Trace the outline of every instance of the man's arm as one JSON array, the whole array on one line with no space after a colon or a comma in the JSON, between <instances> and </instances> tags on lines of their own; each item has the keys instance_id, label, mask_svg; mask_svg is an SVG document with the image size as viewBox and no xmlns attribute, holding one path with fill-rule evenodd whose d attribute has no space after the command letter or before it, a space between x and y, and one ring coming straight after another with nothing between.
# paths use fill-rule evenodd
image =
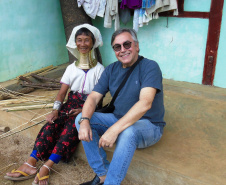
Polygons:
<instances>
[{"instance_id":1,"label":"man's arm","mask_svg":"<svg viewBox=\"0 0 226 185\"><path fill-rule=\"evenodd\" d=\"M100 139L99 143L99 147L105 147L107 146L112 147L116 140L119 134L124 130L135 123L137 121L151 108L152 104L153 101L157 90L154 88L150 87L146 87L141 89L140 94L139 100L126 114L113 125L104 133Z\"/></svg>"},{"instance_id":2,"label":"man's arm","mask_svg":"<svg viewBox=\"0 0 226 185\"><path fill-rule=\"evenodd\" d=\"M96 108L96 106L103 96L103 95L97 92L93 91L88 95L88 96L83 107L82 112L82 117L86 117L91 118ZM88 141L92 140L92 132L89 121L87 120L83 120L80 125L79 134L79 139L84 141Z\"/></svg>"}]
</instances>

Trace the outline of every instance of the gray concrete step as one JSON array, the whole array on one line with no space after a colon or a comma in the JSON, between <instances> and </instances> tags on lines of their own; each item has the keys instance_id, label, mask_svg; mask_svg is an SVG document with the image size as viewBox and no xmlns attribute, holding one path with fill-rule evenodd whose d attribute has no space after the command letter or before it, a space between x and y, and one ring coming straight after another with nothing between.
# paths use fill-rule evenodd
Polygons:
<instances>
[{"instance_id":1,"label":"gray concrete step","mask_svg":"<svg viewBox=\"0 0 226 185\"><path fill-rule=\"evenodd\" d=\"M164 98L166 111L165 120L167 122L162 139L155 145L145 149L137 150L130 166L126 177L138 184L147 185L181 185L226 184L226 149L225 145L226 137L226 89L212 87L182 82L177 82L170 80L164 80ZM76 153L77 156L85 160L86 159L81 143ZM107 151L110 160L113 153L113 148ZM107 96L105 102L111 98Z\"/></svg>"},{"instance_id":2,"label":"gray concrete step","mask_svg":"<svg viewBox=\"0 0 226 185\"><path fill-rule=\"evenodd\" d=\"M213 185L217 184L221 185L226 184L226 149L225 145L226 137L226 89L181 82L177 82L170 80L164 80L164 100L166 109L165 120L167 122L162 139L155 145L143 150L137 150L130 166L126 177L138 184L167 185L190 185L209 184ZM12 128L19 126L25 122L24 117L28 120L32 119L33 115L28 111L22 111L18 114L20 118L15 116L16 121L12 121L9 113L0 110L1 118L3 120L2 125L5 123ZM19 133L34 140L42 125L43 124L33 127L26 132ZM86 160L86 157L81 142L75 155L80 158ZM57 91L41 91L32 92L33 95L56 95ZM50 110L33 110L39 114L44 114ZM110 148L107 152L110 159L114 152ZM105 103L111 100L109 94L104 100Z\"/></svg>"}]
</instances>

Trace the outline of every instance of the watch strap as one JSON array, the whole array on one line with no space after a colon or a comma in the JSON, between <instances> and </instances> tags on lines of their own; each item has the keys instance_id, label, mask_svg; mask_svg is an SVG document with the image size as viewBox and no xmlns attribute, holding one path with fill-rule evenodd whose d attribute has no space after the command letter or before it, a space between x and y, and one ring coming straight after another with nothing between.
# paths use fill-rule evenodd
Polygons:
<instances>
[{"instance_id":1,"label":"watch strap","mask_svg":"<svg viewBox=\"0 0 226 185\"><path fill-rule=\"evenodd\" d=\"M83 120L88 120L89 121L91 120L87 117L81 117L78 123L80 124Z\"/></svg>"}]
</instances>

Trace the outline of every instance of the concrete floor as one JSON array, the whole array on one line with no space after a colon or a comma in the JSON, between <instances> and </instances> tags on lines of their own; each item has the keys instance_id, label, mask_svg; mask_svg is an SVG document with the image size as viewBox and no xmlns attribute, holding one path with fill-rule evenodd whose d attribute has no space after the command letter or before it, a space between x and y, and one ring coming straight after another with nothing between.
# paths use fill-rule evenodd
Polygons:
<instances>
[{"instance_id":1,"label":"concrete floor","mask_svg":"<svg viewBox=\"0 0 226 185\"><path fill-rule=\"evenodd\" d=\"M146 185L184 185L219 184L221 185L226 184L226 149L225 145L226 137L226 89L181 82L177 82L170 80L164 80L164 99L166 111L165 120L167 122L162 139L155 145L146 149L137 150L133 159L126 178L132 180L138 184ZM0 126L6 126L6 124L12 128L19 125L25 121L17 116L16 121L12 121L12 114L0 110L1 118L6 121L0 122ZM20 133L34 140L41 126L41 124L25 132ZM58 91L46 91L40 90L32 93L36 95L54 95ZM79 157L85 159L85 155L81 144L79 147L75 155ZM18 112L23 118L30 119L32 115L28 111ZM33 110L41 115L51 109L45 109L41 111ZM107 152L110 159L112 155L113 148ZM110 101L107 96L105 101Z\"/></svg>"},{"instance_id":2,"label":"concrete floor","mask_svg":"<svg viewBox=\"0 0 226 185\"><path fill-rule=\"evenodd\" d=\"M131 179L138 184L147 185L196 185L209 184L213 185L217 184L221 185L226 184L226 149L225 145L226 135L226 89L225 89L182 82L177 82L170 80L164 80L164 101L166 110L165 121L167 122L162 139L155 145L145 149L137 150L128 171L126 178ZM80 146L76 153L78 157L85 159L83 148ZM113 154L113 149L109 149L108 152L109 160Z\"/></svg>"}]
</instances>

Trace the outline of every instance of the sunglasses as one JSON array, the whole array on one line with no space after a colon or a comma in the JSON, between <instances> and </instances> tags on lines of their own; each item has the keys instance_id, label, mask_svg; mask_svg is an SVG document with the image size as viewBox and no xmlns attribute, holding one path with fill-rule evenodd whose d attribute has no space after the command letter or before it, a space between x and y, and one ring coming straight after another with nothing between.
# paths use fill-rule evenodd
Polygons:
<instances>
[{"instance_id":1,"label":"sunglasses","mask_svg":"<svg viewBox=\"0 0 226 185\"><path fill-rule=\"evenodd\" d=\"M125 41L121 46L121 44L116 44L112 47L114 51L119 52L117 51L121 51L121 48L123 44L123 47L126 49L132 48L131 47L132 42L128 41Z\"/></svg>"}]
</instances>

